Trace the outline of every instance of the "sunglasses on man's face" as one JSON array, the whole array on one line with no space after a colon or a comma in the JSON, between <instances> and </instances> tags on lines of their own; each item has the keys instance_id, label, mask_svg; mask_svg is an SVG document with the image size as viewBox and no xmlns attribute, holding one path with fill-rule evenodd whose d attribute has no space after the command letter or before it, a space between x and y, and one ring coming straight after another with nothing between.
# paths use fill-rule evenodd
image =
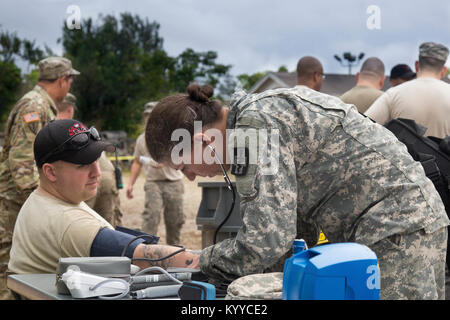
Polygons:
<instances>
[{"instance_id":1,"label":"sunglasses on man's face","mask_svg":"<svg viewBox=\"0 0 450 320\"><path fill-rule=\"evenodd\" d=\"M61 153L65 151L73 150L74 151L79 150L86 146L89 142L89 139L92 137L93 140L100 141L101 137L95 127L92 127L87 130L75 134L62 143L51 151L44 157L42 161L43 163L52 156Z\"/></svg>"}]
</instances>

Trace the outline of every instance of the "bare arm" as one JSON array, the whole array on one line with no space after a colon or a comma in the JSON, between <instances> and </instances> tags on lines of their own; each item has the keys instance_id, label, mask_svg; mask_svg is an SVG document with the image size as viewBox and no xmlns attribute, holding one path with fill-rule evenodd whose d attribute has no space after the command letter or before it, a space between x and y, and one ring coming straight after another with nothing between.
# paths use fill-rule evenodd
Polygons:
<instances>
[{"instance_id":1,"label":"bare arm","mask_svg":"<svg viewBox=\"0 0 450 320\"><path fill-rule=\"evenodd\" d=\"M139 260L132 262L141 268L145 268L151 266L158 266L167 269L168 267L199 268L199 254L189 250L184 251L164 260L156 262L140 261ZM153 260L162 258L167 256L179 250L179 247L164 245L153 245L139 244L136 248L133 255L133 259L142 258L151 259Z\"/></svg>"},{"instance_id":2,"label":"bare arm","mask_svg":"<svg viewBox=\"0 0 450 320\"><path fill-rule=\"evenodd\" d=\"M126 193L127 197L127 198L132 199L133 197L133 187L140 173L142 166L142 165L139 161L139 159L135 158L131 166L130 174L130 178L128 184Z\"/></svg>"}]
</instances>

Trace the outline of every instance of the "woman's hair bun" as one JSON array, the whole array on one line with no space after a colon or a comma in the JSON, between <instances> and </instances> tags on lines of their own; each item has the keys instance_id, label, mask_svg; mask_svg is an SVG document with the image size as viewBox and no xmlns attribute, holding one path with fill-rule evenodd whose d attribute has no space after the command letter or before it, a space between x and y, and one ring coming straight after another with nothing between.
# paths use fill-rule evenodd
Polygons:
<instances>
[{"instance_id":1,"label":"woman's hair bun","mask_svg":"<svg viewBox=\"0 0 450 320\"><path fill-rule=\"evenodd\" d=\"M189 95L190 98L195 101L202 102L208 102L209 98L213 96L214 90L210 85L205 85L201 86L196 83L192 83L187 87L187 91Z\"/></svg>"}]
</instances>

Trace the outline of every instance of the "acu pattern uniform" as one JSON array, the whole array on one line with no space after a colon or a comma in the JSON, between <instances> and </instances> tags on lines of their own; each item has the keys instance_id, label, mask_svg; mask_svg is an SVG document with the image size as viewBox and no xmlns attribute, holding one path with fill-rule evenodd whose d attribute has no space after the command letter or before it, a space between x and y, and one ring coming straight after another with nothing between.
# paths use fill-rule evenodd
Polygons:
<instances>
[{"instance_id":1,"label":"acu pattern uniform","mask_svg":"<svg viewBox=\"0 0 450 320\"><path fill-rule=\"evenodd\" d=\"M202 271L218 281L232 281L240 277L252 274L282 271L285 258L291 255L291 246L295 238L304 238L310 247L317 242L320 229L331 242L356 242L366 245L376 253L379 261L381 284L381 299L405 299L444 298L444 285L446 242L446 227L449 223L443 204L431 181L427 179L421 165L413 160L402 143L388 130L359 114L354 106L345 104L337 98L302 87L290 89L277 89L254 95L238 92L233 96L227 123L229 129L256 129L279 130L279 146L268 144L267 149L271 151L278 147L279 152L278 167L276 174L268 175L262 171L269 165L258 155L258 164L250 164L245 175L236 177L236 184L241 200L240 204L243 226L234 239L227 239L202 251L200 262Z\"/></svg>"},{"instance_id":2,"label":"acu pattern uniform","mask_svg":"<svg viewBox=\"0 0 450 320\"><path fill-rule=\"evenodd\" d=\"M122 222L122 218L123 214L121 209L119 191L117 187L114 169L114 166L103 151L101 156L98 160L102 176L99 185L96 196L84 202L90 207L113 226L113 227L120 226Z\"/></svg>"},{"instance_id":3,"label":"acu pattern uniform","mask_svg":"<svg viewBox=\"0 0 450 320\"><path fill-rule=\"evenodd\" d=\"M43 127L57 116L57 109L55 103L43 87L38 84L18 101L9 115L6 125L4 145L0 160L0 299L11 298L10 292L6 288L6 272L12 240L13 231L18 212L25 201L38 184L39 176L34 160L33 145L36 135ZM81 74L73 68L70 60L60 57L50 57L39 61L39 80L54 80L64 76L71 76Z\"/></svg>"}]
</instances>

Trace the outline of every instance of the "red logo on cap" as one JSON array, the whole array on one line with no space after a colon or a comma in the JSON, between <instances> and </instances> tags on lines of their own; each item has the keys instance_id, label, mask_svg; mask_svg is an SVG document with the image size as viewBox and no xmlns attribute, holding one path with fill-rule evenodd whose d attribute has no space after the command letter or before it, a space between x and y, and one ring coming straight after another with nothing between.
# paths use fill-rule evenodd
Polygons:
<instances>
[{"instance_id":1,"label":"red logo on cap","mask_svg":"<svg viewBox=\"0 0 450 320\"><path fill-rule=\"evenodd\" d=\"M80 123L77 123L68 129L69 138L70 137L81 132L83 132L87 131L87 129L84 125Z\"/></svg>"}]
</instances>

